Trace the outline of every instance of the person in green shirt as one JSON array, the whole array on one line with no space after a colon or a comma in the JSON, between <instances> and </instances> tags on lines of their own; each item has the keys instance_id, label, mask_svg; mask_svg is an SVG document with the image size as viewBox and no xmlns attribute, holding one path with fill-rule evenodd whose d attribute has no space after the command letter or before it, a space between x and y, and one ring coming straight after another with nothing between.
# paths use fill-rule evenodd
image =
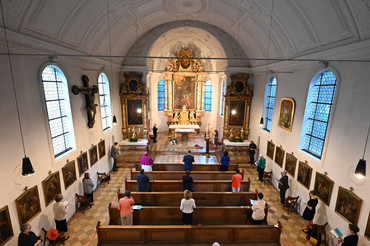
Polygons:
<instances>
[{"instance_id":1,"label":"person in green shirt","mask_svg":"<svg viewBox=\"0 0 370 246\"><path fill-rule=\"evenodd\" d=\"M257 170L259 174L259 179L258 179L261 183L263 180L263 175L266 163L266 159L261 155L259 155L259 158L257 162L256 161L257 169Z\"/></svg>"}]
</instances>

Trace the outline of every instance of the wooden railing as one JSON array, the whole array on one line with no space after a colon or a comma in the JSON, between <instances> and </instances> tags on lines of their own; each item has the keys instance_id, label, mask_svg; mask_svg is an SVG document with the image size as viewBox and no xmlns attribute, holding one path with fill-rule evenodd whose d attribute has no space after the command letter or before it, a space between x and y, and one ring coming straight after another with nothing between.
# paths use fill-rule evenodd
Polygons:
<instances>
[{"instance_id":1,"label":"wooden railing","mask_svg":"<svg viewBox=\"0 0 370 246\"><path fill-rule=\"evenodd\" d=\"M190 175L193 179L194 180L231 180L232 177L235 173L235 171L215 171L211 172L207 171L192 171ZM182 180L182 178L185 174L185 172L183 171L154 171L150 172L145 172L145 173L150 179L151 180ZM134 180L136 180L137 175L141 173L138 171L131 170L129 179ZM241 169L240 174L241 175L244 180L244 173Z\"/></svg>"},{"instance_id":2,"label":"wooden railing","mask_svg":"<svg viewBox=\"0 0 370 246\"><path fill-rule=\"evenodd\" d=\"M152 166L153 171L184 171L184 166L183 164L175 163L174 164L166 163L167 164L162 163L158 164L156 163ZM208 165L204 164L193 164L192 167L192 171L221 171L221 165L219 164L212 164ZM228 170L230 171L234 171L238 168L238 164L230 164ZM141 170L141 166L140 162L135 164L136 171L140 171Z\"/></svg>"}]
</instances>

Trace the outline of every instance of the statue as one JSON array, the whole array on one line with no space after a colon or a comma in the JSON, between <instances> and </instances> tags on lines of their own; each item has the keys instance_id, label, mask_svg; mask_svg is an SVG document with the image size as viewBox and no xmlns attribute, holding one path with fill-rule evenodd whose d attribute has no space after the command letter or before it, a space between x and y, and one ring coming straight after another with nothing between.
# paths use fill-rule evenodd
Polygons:
<instances>
[{"instance_id":1,"label":"statue","mask_svg":"<svg viewBox=\"0 0 370 246\"><path fill-rule=\"evenodd\" d=\"M182 110L180 114L180 125L188 125L189 123L188 113L186 109L186 105L183 105L182 108Z\"/></svg>"}]
</instances>

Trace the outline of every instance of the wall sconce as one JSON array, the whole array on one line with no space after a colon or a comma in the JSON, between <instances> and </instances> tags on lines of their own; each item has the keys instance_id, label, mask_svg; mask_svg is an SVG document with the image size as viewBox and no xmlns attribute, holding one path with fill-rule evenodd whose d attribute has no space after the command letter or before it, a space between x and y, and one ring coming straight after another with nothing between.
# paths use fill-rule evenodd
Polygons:
<instances>
[{"instance_id":1,"label":"wall sconce","mask_svg":"<svg viewBox=\"0 0 370 246\"><path fill-rule=\"evenodd\" d=\"M260 122L260 126L264 126L264 122L263 117L261 117Z\"/></svg>"},{"instance_id":2,"label":"wall sconce","mask_svg":"<svg viewBox=\"0 0 370 246\"><path fill-rule=\"evenodd\" d=\"M370 124L369 127L365 144L363 155L362 159L360 159L355 170L355 173L356 177L361 179L366 178L366 160L364 158L366 150L368 140L370 129Z\"/></svg>"},{"instance_id":3,"label":"wall sconce","mask_svg":"<svg viewBox=\"0 0 370 246\"><path fill-rule=\"evenodd\" d=\"M231 112L232 115L235 115L236 114L236 110L234 108Z\"/></svg>"}]
</instances>

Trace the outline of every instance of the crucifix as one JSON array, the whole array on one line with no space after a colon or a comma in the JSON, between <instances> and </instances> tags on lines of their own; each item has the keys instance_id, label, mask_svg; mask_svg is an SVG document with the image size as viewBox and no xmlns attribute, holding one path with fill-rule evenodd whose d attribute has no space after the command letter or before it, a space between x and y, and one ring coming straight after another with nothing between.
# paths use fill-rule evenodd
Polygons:
<instances>
[{"instance_id":1,"label":"crucifix","mask_svg":"<svg viewBox=\"0 0 370 246\"><path fill-rule=\"evenodd\" d=\"M88 119L88 124L87 124L89 128L93 128L95 122L96 108L99 104L95 104L95 95L98 91L98 87L94 85L94 86L89 87L89 79L87 75L83 75L82 77L82 81L84 85L84 87L80 87L76 86L77 85L72 86L72 91L76 96L80 93L86 94L85 95L86 107Z\"/></svg>"}]
</instances>

